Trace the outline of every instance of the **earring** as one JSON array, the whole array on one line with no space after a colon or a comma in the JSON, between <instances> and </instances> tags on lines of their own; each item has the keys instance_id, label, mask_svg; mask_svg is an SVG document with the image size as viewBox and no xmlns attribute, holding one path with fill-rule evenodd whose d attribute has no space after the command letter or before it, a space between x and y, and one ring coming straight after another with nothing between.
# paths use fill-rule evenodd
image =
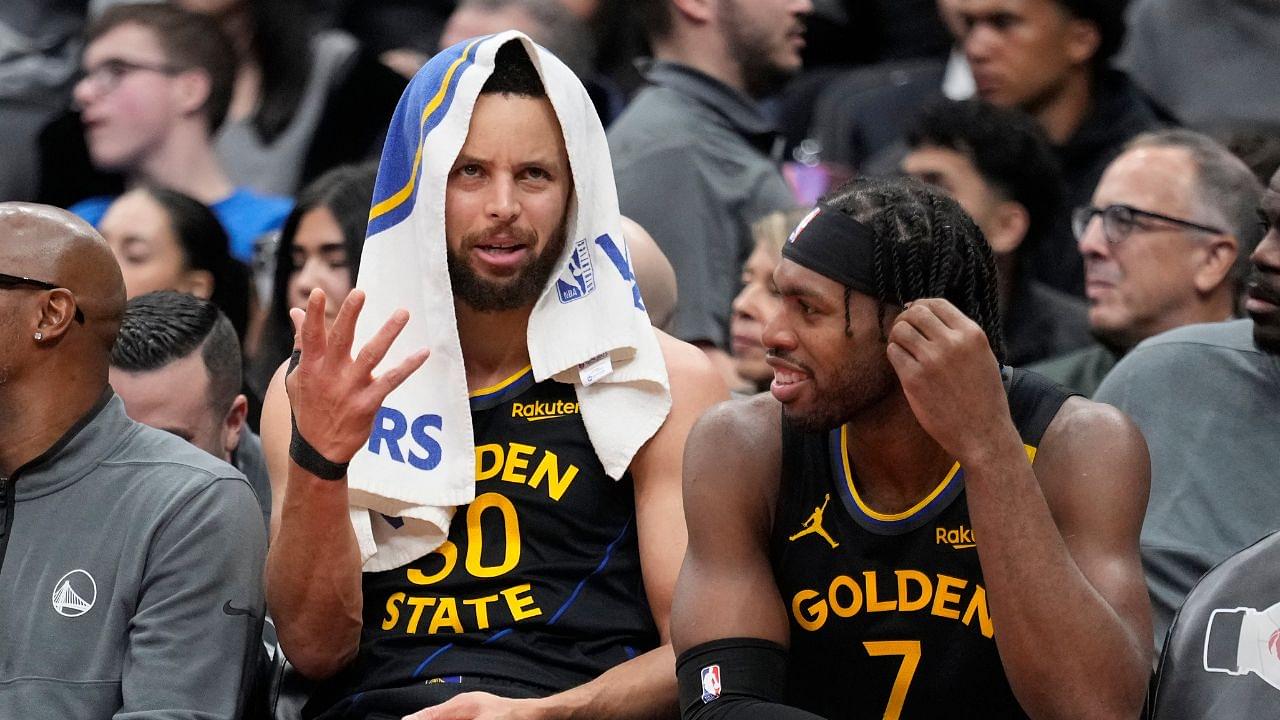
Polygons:
<instances>
[{"instance_id":1,"label":"earring","mask_svg":"<svg viewBox=\"0 0 1280 720\"><path fill-rule=\"evenodd\" d=\"M41 341L43 340L43 336L42 332L36 332L34 335L34 339L37 341Z\"/></svg>"}]
</instances>

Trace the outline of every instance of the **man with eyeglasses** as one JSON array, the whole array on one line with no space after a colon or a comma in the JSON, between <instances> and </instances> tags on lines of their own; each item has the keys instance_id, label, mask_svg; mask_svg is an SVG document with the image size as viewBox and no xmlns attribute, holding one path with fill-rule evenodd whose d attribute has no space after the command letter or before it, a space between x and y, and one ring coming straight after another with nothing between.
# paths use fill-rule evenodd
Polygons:
<instances>
[{"instance_id":1,"label":"man with eyeglasses","mask_svg":"<svg viewBox=\"0 0 1280 720\"><path fill-rule=\"evenodd\" d=\"M115 5L88 27L81 79L74 85L74 99L79 107L91 160L98 169L123 174L127 185L146 183L176 189L210 206L228 232L232 254L241 262L251 262L255 238L280 228L293 203L288 199L260 194L232 182L217 159L212 139L230 110L236 75L235 48L213 19L164 3ZM72 211L96 226L115 198L97 195L70 206Z\"/></svg>"},{"instance_id":2,"label":"man with eyeglasses","mask_svg":"<svg viewBox=\"0 0 1280 720\"><path fill-rule=\"evenodd\" d=\"M1280 229L1280 172L1272 178L1252 221L1257 233L1266 233L1251 255L1251 271L1244 279L1246 319L1185 327L1143 342L1117 366L1099 389L1096 397L1127 412L1148 440L1152 463L1151 492L1141 538L1143 560L1152 601L1156 648L1163 642L1166 631L1188 592L1208 569L1280 526L1280 483L1276 482L1280 448L1275 429L1280 426ZM1215 605L1222 608L1253 607L1261 611L1280 599L1280 589L1271 586L1266 597L1237 597L1234 605ZM1275 657L1274 625L1262 639L1272 645L1255 646L1252 657ZM1226 681L1264 685L1256 678L1221 677ZM1185 687L1186 691L1203 690L1210 681L1203 679ZM1207 617L1201 619L1195 632L1206 632ZM1168 717L1208 717L1217 715L1174 715Z\"/></svg>"},{"instance_id":3,"label":"man with eyeglasses","mask_svg":"<svg viewBox=\"0 0 1280 720\"><path fill-rule=\"evenodd\" d=\"M0 637L0 715L9 718L203 717L239 718L256 669L263 614L262 570L265 556L265 530L253 491L240 472L174 436L132 421L108 383L110 352L124 313L125 293L120 271L106 242L85 222L65 211L42 205L0 202Z\"/></svg>"},{"instance_id":4,"label":"man with eyeglasses","mask_svg":"<svg viewBox=\"0 0 1280 720\"><path fill-rule=\"evenodd\" d=\"M1248 167L1220 144L1200 134L1184 130L1169 130L1137 136L1106 169L1089 205L1074 210L1073 226L1084 261L1090 330L1098 342L1088 347L1029 367L1085 396L1091 396L1118 359L1144 339L1184 325L1226 320L1236 315L1249 253L1262 235L1256 219L1256 204L1262 188Z\"/></svg>"}]
</instances>

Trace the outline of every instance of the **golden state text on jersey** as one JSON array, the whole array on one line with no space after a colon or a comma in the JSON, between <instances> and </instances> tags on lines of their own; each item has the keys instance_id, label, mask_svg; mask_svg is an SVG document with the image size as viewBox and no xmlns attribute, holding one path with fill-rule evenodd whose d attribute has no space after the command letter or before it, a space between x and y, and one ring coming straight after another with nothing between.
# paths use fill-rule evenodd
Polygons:
<instances>
[{"instance_id":1,"label":"golden state text on jersey","mask_svg":"<svg viewBox=\"0 0 1280 720\"><path fill-rule=\"evenodd\" d=\"M983 537L970 524L962 469L957 463L917 505L895 515L876 512L859 497L856 475L848 460L846 427L819 434L802 433L784 424L782 476L771 546L774 574L790 620L787 703L827 717L886 720L1026 718L1007 682L995 641L1000 629L992 614L978 553ZM1007 368L1003 376L1012 414L1032 461L1043 433L1067 396L1040 377Z\"/></svg>"},{"instance_id":2,"label":"golden state text on jersey","mask_svg":"<svg viewBox=\"0 0 1280 720\"><path fill-rule=\"evenodd\" d=\"M613 666L657 646L658 639L645 596L639 562L633 486L629 473L617 482L606 475L586 434L573 386L551 381L535 383L529 369L500 384L471 394L476 456L476 497L470 505L457 508L445 543L425 557L393 570L363 575L364 613L360 655L324 701L337 704L325 717L360 714L360 707L422 707L458 692L481 689L516 697L546 695L587 682Z\"/></svg>"}]
</instances>

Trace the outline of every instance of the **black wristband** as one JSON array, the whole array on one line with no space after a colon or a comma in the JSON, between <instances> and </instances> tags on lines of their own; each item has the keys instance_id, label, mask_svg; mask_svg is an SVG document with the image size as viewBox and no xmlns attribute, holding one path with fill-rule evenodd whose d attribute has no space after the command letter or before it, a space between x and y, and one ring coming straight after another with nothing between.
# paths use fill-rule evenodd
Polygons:
<instances>
[{"instance_id":1,"label":"black wristband","mask_svg":"<svg viewBox=\"0 0 1280 720\"><path fill-rule=\"evenodd\" d=\"M691 648L680 655L676 663L680 705L684 716L688 717L701 707L724 697L749 698L766 702L781 703L785 695L785 684L787 651L777 643L757 638L743 638L739 637L711 641Z\"/></svg>"},{"instance_id":2,"label":"black wristband","mask_svg":"<svg viewBox=\"0 0 1280 720\"><path fill-rule=\"evenodd\" d=\"M289 453L290 457L299 467L317 477L325 480L334 481L342 479L346 474L349 463L335 463L327 459L312 446L300 433L297 426L296 418L291 412L291 422L292 432ZM291 354L290 363L286 375L293 372L300 362L301 350L296 350Z\"/></svg>"},{"instance_id":3,"label":"black wristband","mask_svg":"<svg viewBox=\"0 0 1280 720\"><path fill-rule=\"evenodd\" d=\"M327 459L305 440L297 428L296 419L292 423L292 434L289 449L289 455L292 461L304 470L321 479L332 481L339 480L346 476L349 463L336 463Z\"/></svg>"}]
</instances>

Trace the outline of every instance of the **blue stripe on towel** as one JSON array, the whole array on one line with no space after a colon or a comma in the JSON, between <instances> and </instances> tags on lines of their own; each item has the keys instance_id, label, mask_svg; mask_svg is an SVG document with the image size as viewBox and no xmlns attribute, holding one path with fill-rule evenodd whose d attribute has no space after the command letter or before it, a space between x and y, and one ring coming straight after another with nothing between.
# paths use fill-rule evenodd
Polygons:
<instances>
[{"instance_id":1,"label":"blue stripe on towel","mask_svg":"<svg viewBox=\"0 0 1280 720\"><path fill-rule=\"evenodd\" d=\"M461 42L436 56L414 79L402 97L393 116L380 163L367 235L372 235L392 227L405 219L414 210L417 183L424 164L422 155L427 135L438 126L449 111L461 78L474 61L477 47L486 38L479 38L464 46Z\"/></svg>"}]
</instances>

